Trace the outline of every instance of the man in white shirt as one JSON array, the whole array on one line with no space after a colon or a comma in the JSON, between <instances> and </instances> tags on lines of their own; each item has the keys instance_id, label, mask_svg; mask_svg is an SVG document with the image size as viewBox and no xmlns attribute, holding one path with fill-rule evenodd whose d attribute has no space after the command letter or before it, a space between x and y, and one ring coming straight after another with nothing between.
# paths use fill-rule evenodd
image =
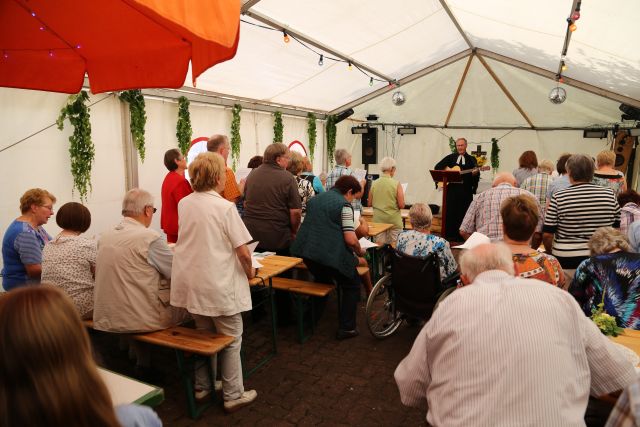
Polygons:
<instances>
[{"instance_id":1,"label":"man in white shirt","mask_svg":"<svg viewBox=\"0 0 640 427\"><path fill-rule=\"evenodd\" d=\"M594 323L584 315L570 294L538 280L515 278L510 250L504 244L484 244L468 251L462 256L460 264L464 283L473 283L454 292L441 304L418 336L408 356L399 364L395 374L402 402L409 406L428 408L427 421L432 426L488 426L539 425L584 426L584 416L590 394L599 396L623 389L635 379L635 371L622 350L601 333Z\"/></svg>"}]
</instances>

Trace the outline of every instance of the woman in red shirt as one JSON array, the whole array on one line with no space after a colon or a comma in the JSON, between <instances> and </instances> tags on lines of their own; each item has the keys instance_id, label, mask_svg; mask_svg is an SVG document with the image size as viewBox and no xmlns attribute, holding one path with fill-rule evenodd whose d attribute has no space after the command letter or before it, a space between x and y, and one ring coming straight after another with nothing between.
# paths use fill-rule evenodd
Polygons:
<instances>
[{"instance_id":1,"label":"woman in red shirt","mask_svg":"<svg viewBox=\"0 0 640 427\"><path fill-rule=\"evenodd\" d=\"M191 186L184 176L184 172L187 167L186 157L182 155L178 149L169 149L164 156L164 163L169 171L165 177L162 185L161 194L162 203L161 216L161 227L166 234L168 243L176 243L178 236L178 202L183 198L193 192Z\"/></svg>"}]
</instances>

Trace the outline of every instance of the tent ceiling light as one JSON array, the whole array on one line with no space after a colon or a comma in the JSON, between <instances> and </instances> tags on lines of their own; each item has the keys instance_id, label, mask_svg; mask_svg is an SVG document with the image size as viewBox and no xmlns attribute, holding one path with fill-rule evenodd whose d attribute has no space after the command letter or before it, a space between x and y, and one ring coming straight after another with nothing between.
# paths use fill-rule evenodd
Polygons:
<instances>
[{"instance_id":1,"label":"tent ceiling light","mask_svg":"<svg viewBox=\"0 0 640 427\"><path fill-rule=\"evenodd\" d=\"M367 122L368 121L377 121L379 117L375 114L371 114L366 117Z\"/></svg>"},{"instance_id":2,"label":"tent ceiling light","mask_svg":"<svg viewBox=\"0 0 640 427\"><path fill-rule=\"evenodd\" d=\"M352 127L351 129L351 133L354 134L367 134L369 131L369 127L367 126L358 126L356 127Z\"/></svg>"},{"instance_id":3,"label":"tent ceiling light","mask_svg":"<svg viewBox=\"0 0 640 427\"><path fill-rule=\"evenodd\" d=\"M416 134L416 127L410 126L403 126L405 127L400 127L397 129L397 133L401 135L412 134Z\"/></svg>"},{"instance_id":4,"label":"tent ceiling light","mask_svg":"<svg viewBox=\"0 0 640 427\"><path fill-rule=\"evenodd\" d=\"M609 132L605 129L585 129L583 132L583 138L596 138L603 139L607 137L608 133Z\"/></svg>"},{"instance_id":5,"label":"tent ceiling light","mask_svg":"<svg viewBox=\"0 0 640 427\"><path fill-rule=\"evenodd\" d=\"M318 63L319 66L323 66L323 56L321 53Z\"/></svg>"},{"instance_id":6,"label":"tent ceiling light","mask_svg":"<svg viewBox=\"0 0 640 427\"><path fill-rule=\"evenodd\" d=\"M633 129L629 129L629 135L632 136L640 136L640 128L631 128Z\"/></svg>"}]
</instances>

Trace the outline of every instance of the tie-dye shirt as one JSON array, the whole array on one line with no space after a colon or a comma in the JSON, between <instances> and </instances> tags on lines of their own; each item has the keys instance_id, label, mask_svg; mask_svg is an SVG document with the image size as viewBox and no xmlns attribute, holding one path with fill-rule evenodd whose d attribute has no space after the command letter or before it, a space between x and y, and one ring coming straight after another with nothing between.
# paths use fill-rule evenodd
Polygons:
<instances>
[{"instance_id":1,"label":"tie-dye shirt","mask_svg":"<svg viewBox=\"0 0 640 427\"><path fill-rule=\"evenodd\" d=\"M592 309L596 308L602 301L603 288L605 289L604 306L605 311L616 318L618 326L625 328L640 330L640 304L638 300L640 296L640 254L625 252L616 252L591 257L582 262L577 269L569 290L581 306L586 315L591 315Z\"/></svg>"}]
</instances>

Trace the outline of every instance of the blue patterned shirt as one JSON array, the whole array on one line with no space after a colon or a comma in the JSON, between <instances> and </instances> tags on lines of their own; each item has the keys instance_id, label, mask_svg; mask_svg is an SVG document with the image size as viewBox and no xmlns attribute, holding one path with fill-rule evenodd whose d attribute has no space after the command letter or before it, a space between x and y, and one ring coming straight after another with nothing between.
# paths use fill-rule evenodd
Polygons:
<instances>
[{"instance_id":1,"label":"blue patterned shirt","mask_svg":"<svg viewBox=\"0 0 640 427\"><path fill-rule=\"evenodd\" d=\"M345 166L340 165L336 165L330 172L327 177L326 184L326 189L327 191L331 189L339 178L344 175L353 175L353 171L349 168ZM352 201L352 205L355 211L362 212L362 205L360 199L355 199Z\"/></svg>"},{"instance_id":2,"label":"blue patterned shirt","mask_svg":"<svg viewBox=\"0 0 640 427\"><path fill-rule=\"evenodd\" d=\"M432 234L427 234L414 230L408 230L399 234L397 242L397 250L412 256L425 257L431 253L436 252L440 263L440 274L443 279L455 273L458 267L450 248L448 241Z\"/></svg>"}]
</instances>

